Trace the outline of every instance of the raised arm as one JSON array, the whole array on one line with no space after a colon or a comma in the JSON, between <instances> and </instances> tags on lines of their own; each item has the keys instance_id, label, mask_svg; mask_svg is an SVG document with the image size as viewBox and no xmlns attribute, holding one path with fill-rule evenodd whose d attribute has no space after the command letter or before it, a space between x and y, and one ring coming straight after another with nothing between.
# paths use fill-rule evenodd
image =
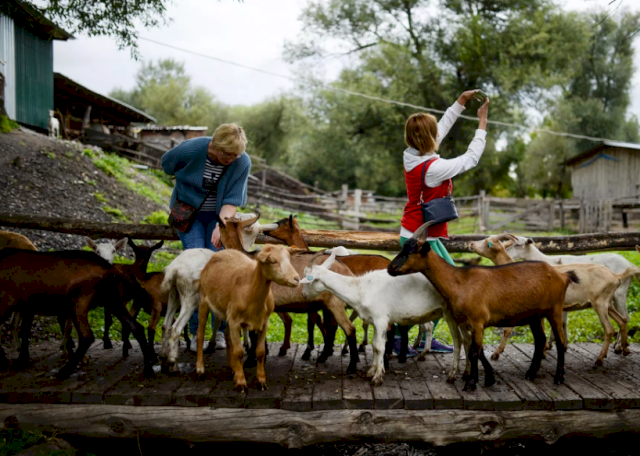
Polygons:
<instances>
[{"instance_id":1,"label":"raised arm","mask_svg":"<svg viewBox=\"0 0 640 456\"><path fill-rule=\"evenodd\" d=\"M462 93L454 104L450 107L447 110L438 123L438 132L437 143L439 146L442 141L465 108L466 102L470 100L477 91L477 89L474 90L466 91Z\"/></svg>"}]
</instances>

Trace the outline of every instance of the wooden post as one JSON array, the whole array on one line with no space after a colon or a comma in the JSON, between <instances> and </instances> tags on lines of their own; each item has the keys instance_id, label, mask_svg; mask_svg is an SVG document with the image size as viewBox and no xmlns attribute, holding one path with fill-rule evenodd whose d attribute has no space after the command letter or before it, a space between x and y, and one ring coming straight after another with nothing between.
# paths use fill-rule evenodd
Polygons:
<instances>
[{"instance_id":1,"label":"wooden post","mask_svg":"<svg viewBox=\"0 0 640 456\"><path fill-rule=\"evenodd\" d=\"M348 184L342 184L342 194L340 202L340 209L345 210L347 209L348 203Z\"/></svg>"},{"instance_id":2,"label":"wooden post","mask_svg":"<svg viewBox=\"0 0 640 456\"><path fill-rule=\"evenodd\" d=\"M479 234L483 234L485 229L484 222L484 201L486 193L485 190L480 190L480 192L478 202L478 230Z\"/></svg>"},{"instance_id":3,"label":"wooden post","mask_svg":"<svg viewBox=\"0 0 640 456\"><path fill-rule=\"evenodd\" d=\"M362 205L362 190L360 189L355 189L354 194L354 212L359 213L360 213Z\"/></svg>"},{"instance_id":4,"label":"wooden post","mask_svg":"<svg viewBox=\"0 0 640 456\"><path fill-rule=\"evenodd\" d=\"M555 200L551 200L549 203L548 210L548 227L547 231L551 232L552 230L553 232L554 225L555 205Z\"/></svg>"},{"instance_id":5,"label":"wooden post","mask_svg":"<svg viewBox=\"0 0 640 456\"><path fill-rule=\"evenodd\" d=\"M560 229L563 230L565 229L565 223L564 204L564 200L562 199L559 200L560 222Z\"/></svg>"},{"instance_id":6,"label":"wooden post","mask_svg":"<svg viewBox=\"0 0 640 456\"><path fill-rule=\"evenodd\" d=\"M485 196L483 200L483 222L484 228L485 230L489 230L491 229L490 224L490 200L489 198Z\"/></svg>"}]
</instances>

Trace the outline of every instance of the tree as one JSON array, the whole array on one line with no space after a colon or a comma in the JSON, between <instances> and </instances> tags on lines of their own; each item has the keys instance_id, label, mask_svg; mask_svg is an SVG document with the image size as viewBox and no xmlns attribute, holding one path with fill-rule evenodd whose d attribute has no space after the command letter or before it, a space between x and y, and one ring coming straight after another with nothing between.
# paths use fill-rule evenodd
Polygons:
<instances>
[{"instance_id":1,"label":"tree","mask_svg":"<svg viewBox=\"0 0 640 456\"><path fill-rule=\"evenodd\" d=\"M582 23L578 16L561 13L546 0L482 0L471 2L456 0L445 1L441 10L435 10L428 0L331 0L310 2L303 14L305 36L286 46L286 54L290 60L321 59L336 53L353 56L353 64L331 85L336 89L343 89L444 111L464 90L481 87L490 94L492 102L490 119L513 121L539 93L552 87L571 73L574 63L565 56L579 53L584 49ZM319 142L308 145L301 163L340 168L343 182L391 194L405 194L402 172L403 128L405 119L416 109L348 96L336 91L316 89L312 112L314 123L324 134L307 136ZM503 154L495 150L495 138L509 133L490 125L491 135L480 166L456 179L456 192L468 193L496 185L506 188L510 186L509 171L517 154ZM446 158L463 154L472 138L478 123L460 119L441 145L440 154ZM302 175L329 176L332 170L298 170ZM470 101L466 114L473 115L478 105ZM314 87L306 87L308 94Z\"/></svg>"},{"instance_id":2,"label":"tree","mask_svg":"<svg viewBox=\"0 0 640 456\"><path fill-rule=\"evenodd\" d=\"M164 59L157 62L143 63L136 76L136 85L132 91L127 91L117 88L111 91L109 95L144 111L156 118L159 124L170 126L181 125L189 125L208 126L211 130L227 120L228 108L221 103L216 101L214 96L206 89L202 87L192 87L191 80L185 71L183 63L170 59Z\"/></svg>"},{"instance_id":3,"label":"tree","mask_svg":"<svg viewBox=\"0 0 640 456\"><path fill-rule=\"evenodd\" d=\"M640 13L621 14L618 22L602 12L588 14L588 22L591 26L586 51L576 59L576 70L572 77L560 85L561 97L551 101L549 114L542 125L552 130L563 131L580 135L634 142L640 140L637 117L625 118L630 104L629 94L633 71L633 40L640 25ZM558 195L566 198L570 194L569 173L564 164L570 158L593 147L595 143L591 140L556 137L543 133L536 136L527 147L523 165L528 185L544 196Z\"/></svg>"}]
</instances>

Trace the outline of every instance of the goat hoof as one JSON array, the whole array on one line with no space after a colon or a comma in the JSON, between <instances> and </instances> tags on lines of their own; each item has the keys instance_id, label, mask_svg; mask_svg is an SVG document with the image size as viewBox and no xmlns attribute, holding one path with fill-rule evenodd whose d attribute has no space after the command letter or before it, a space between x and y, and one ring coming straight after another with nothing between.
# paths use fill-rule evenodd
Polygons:
<instances>
[{"instance_id":1,"label":"goat hoof","mask_svg":"<svg viewBox=\"0 0 640 456\"><path fill-rule=\"evenodd\" d=\"M241 393L246 393L248 392L248 388L246 384L246 383L242 384L236 384L233 390Z\"/></svg>"},{"instance_id":2,"label":"goat hoof","mask_svg":"<svg viewBox=\"0 0 640 456\"><path fill-rule=\"evenodd\" d=\"M133 348L129 340L127 340L123 342L123 348L130 349L132 349ZM109 344L111 345L110 341ZM109 348L111 348L110 346Z\"/></svg>"},{"instance_id":3,"label":"goat hoof","mask_svg":"<svg viewBox=\"0 0 640 456\"><path fill-rule=\"evenodd\" d=\"M366 349L365 350L365 345L363 344L361 344L358 349L359 354L360 353L364 353Z\"/></svg>"},{"instance_id":4,"label":"goat hoof","mask_svg":"<svg viewBox=\"0 0 640 456\"><path fill-rule=\"evenodd\" d=\"M630 354L630 350L627 348L625 348L622 352L623 356L628 356Z\"/></svg>"},{"instance_id":5,"label":"goat hoof","mask_svg":"<svg viewBox=\"0 0 640 456\"><path fill-rule=\"evenodd\" d=\"M311 349L307 348L303 354L301 358L302 360L306 361L310 360L311 355L312 351ZM319 361L320 363L320 360Z\"/></svg>"},{"instance_id":6,"label":"goat hoof","mask_svg":"<svg viewBox=\"0 0 640 456\"><path fill-rule=\"evenodd\" d=\"M525 379L532 381L534 381L535 380L537 376L537 372L527 371L526 376L525 374Z\"/></svg>"},{"instance_id":7,"label":"goat hoof","mask_svg":"<svg viewBox=\"0 0 640 456\"><path fill-rule=\"evenodd\" d=\"M476 385L475 381L469 380L465 383L463 390L464 391L475 391L476 389Z\"/></svg>"},{"instance_id":8,"label":"goat hoof","mask_svg":"<svg viewBox=\"0 0 640 456\"><path fill-rule=\"evenodd\" d=\"M60 369L56 375L56 379L59 381L63 381L69 378L73 372L73 371L69 369L65 369L64 367Z\"/></svg>"},{"instance_id":9,"label":"goat hoof","mask_svg":"<svg viewBox=\"0 0 640 456\"><path fill-rule=\"evenodd\" d=\"M200 373L196 372L194 377L196 381L202 381L206 380L206 374L203 372Z\"/></svg>"},{"instance_id":10,"label":"goat hoof","mask_svg":"<svg viewBox=\"0 0 640 456\"><path fill-rule=\"evenodd\" d=\"M495 384L495 378L492 376L485 376L485 381L484 385L485 387L489 387Z\"/></svg>"},{"instance_id":11,"label":"goat hoof","mask_svg":"<svg viewBox=\"0 0 640 456\"><path fill-rule=\"evenodd\" d=\"M328 359L328 355L327 355L323 353L323 354L320 355L317 360L319 364L320 363L326 363L327 359Z\"/></svg>"},{"instance_id":12,"label":"goat hoof","mask_svg":"<svg viewBox=\"0 0 640 456\"><path fill-rule=\"evenodd\" d=\"M29 358L23 359L19 358L13 362L12 369L17 372L25 370L28 367L29 363Z\"/></svg>"},{"instance_id":13,"label":"goat hoof","mask_svg":"<svg viewBox=\"0 0 640 456\"><path fill-rule=\"evenodd\" d=\"M496 360L498 360L500 355L495 353L491 355L491 359L495 361Z\"/></svg>"},{"instance_id":14,"label":"goat hoof","mask_svg":"<svg viewBox=\"0 0 640 456\"><path fill-rule=\"evenodd\" d=\"M206 349L204 350L203 351L204 354L211 354L215 353L216 349L216 344L210 343Z\"/></svg>"},{"instance_id":15,"label":"goat hoof","mask_svg":"<svg viewBox=\"0 0 640 456\"><path fill-rule=\"evenodd\" d=\"M355 374L357 371L357 367L355 363L350 363L350 364L347 370L347 374Z\"/></svg>"},{"instance_id":16,"label":"goat hoof","mask_svg":"<svg viewBox=\"0 0 640 456\"><path fill-rule=\"evenodd\" d=\"M257 364L257 359L254 357L248 357L243 364L244 368L252 368L256 366Z\"/></svg>"},{"instance_id":17,"label":"goat hoof","mask_svg":"<svg viewBox=\"0 0 640 456\"><path fill-rule=\"evenodd\" d=\"M556 385L564 383L564 374L556 374L554 377L554 384L556 384Z\"/></svg>"},{"instance_id":18,"label":"goat hoof","mask_svg":"<svg viewBox=\"0 0 640 456\"><path fill-rule=\"evenodd\" d=\"M103 345L103 349L112 349L113 347L112 342L109 340L105 340Z\"/></svg>"},{"instance_id":19,"label":"goat hoof","mask_svg":"<svg viewBox=\"0 0 640 456\"><path fill-rule=\"evenodd\" d=\"M281 356L286 356L288 349L284 347L281 347L278 353L278 356L283 357Z\"/></svg>"},{"instance_id":20,"label":"goat hoof","mask_svg":"<svg viewBox=\"0 0 640 456\"><path fill-rule=\"evenodd\" d=\"M258 391L266 391L268 388L266 384L267 383L261 383L259 382L257 386Z\"/></svg>"},{"instance_id":21,"label":"goat hoof","mask_svg":"<svg viewBox=\"0 0 640 456\"><path fill-rule=\"evenodd\" d=\"M155 373L153 370L152 366L148 366L144 368L143 377L147 379L151 378L155 378Z\"/></svg>"},{"instance_id":22,"label":"goat hoof","mask_svg":"<svg viewBox=\"0 0 640 456\"><path fill-rule=\"evenodd\" d=\"M456 379L454 375L453 377L448 377L446 381L447 383L451 384L455 384Z\"/></svg>"},{"instance_id":23,"label":"goat hoof","mask_svg":"<svg viewBox=\"0 0 640 456\"><path fill-rule=\"evenodd\" d=\"M404 356L399 355L398 358L398 363L402 364L406 363L407 358L406 355Z\"/></svg>"},{"instance_id":24,"label":"goat hoof","mask_svg":"<svg viewBox=\"0 0 640 456\"><path fill-rule=\"evenodd\" d=\"M343 356L348 354L349 353L349 349L345 347L344 346L341 352L341 356L342 354Z\"/></svg>"}]
</instances>

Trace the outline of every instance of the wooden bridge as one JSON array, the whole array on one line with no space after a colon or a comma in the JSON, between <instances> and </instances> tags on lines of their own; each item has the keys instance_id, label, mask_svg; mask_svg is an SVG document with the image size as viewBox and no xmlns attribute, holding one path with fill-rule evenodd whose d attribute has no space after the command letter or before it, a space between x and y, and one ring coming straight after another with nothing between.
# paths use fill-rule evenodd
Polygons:
<instances>
[{"instance_id":1,"label":"wooden bridge","mask_svg":"<svg viewBox=\"0 0 640 456\"><path fill-rule=\"evenodd\" d=\"M528 344L510 344L499 361L494 361L497 384L484 389L482 368L480 385L475 392L463 392L461 378L453 385L447 384L445 371L450 365L452 355L430 354L424 362L411 359L400 365L394 356L382 386L372 387L364 377L372 352L362 353L357 375L346 375L348 358L339 356L339 347L325 365L302 360L303 346L294 345L286 357L269 356L267 360L268 391L258 392L251 382L248 394L235 392L224 349L206 357L207 380L194 380L195 354L187 351L179 358L180 373L173 375L158 374L154 379L142 379L142 356L136 344L128 359L121 358L121 344L115 343L113 350L103 350L101 341L93 344L88 353L89 361L67 381L59 382L52 376L62 364L58 343L45 343L31 347L32 363L27 370L19 372L6 371L0 375L0 419L5 428L17 427L92 437L164 437L193 441L243 441L277 443L290 447L300 447L321 442L362 440L393 441L426 441L440 446L455 442L534 437L551 443L565 435L603 436L617 432L640 432L640 346L632 345L632 354L624 358L610 352L603 368L593 369L600 344L572 344L566 358L567 372L565 385L554 385L555 352L549 353L534 383L523 379L534 348ZM255 369L247 369L248 382L255 380ZM280 346L270 343L270 353L276 354Z\"/></svg>"}]
</instances>

